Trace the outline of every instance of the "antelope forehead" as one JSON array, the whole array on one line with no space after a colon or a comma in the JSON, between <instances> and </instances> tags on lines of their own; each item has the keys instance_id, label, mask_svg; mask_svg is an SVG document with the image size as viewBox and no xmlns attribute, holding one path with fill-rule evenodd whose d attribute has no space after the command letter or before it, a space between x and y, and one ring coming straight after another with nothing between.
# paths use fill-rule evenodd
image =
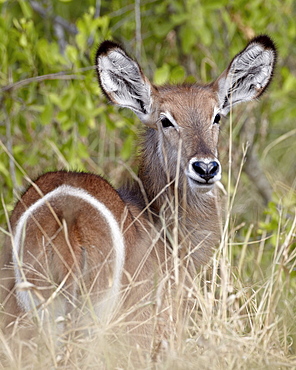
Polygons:
<instances>
[{"instance_id":1,"label":"antelope forehead","mask_svg":"<svg viewBox=\"0 0 296 370\"><path fill-rule=\"evenodd\" d=\"M174 93L163 97L162 102L161 108L162 112L168 112L180 126L197 123L201 122L205 123L211 121L214 114L217 110L218 105L216 96L213 92L205 88L192 89L188 90L189 89L184 90L179 88L178 87Z\"/></svg>"},{"instance_id":2,"label":"antelope forehead","mask_svg":"<svg viewBox=\"0 0 296 370\"><path fill-rule=\"evenodd\" d=\"M208 131L211 126L215 116L218 111L218 107L210 107L210 109L199 109L192 107L182 107L182 109L177 109L177 107L173 107L173 109L167 109L160 113L160 117L163 116L167 117L169 120L177 126L191 132L192 130L192 134L196 134L197 132L204 131L208 132Z\"/></svg>"}]
</instances>

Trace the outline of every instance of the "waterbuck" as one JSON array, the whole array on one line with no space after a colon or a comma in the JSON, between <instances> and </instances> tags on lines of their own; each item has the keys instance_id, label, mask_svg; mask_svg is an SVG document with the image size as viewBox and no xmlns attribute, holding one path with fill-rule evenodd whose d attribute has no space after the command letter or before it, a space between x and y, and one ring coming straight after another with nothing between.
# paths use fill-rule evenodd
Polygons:
<instances>
[{"instance_id":1,"label":"waterbuck","mask_svg":"<svg viewBox=\"0 0 296 370\"><path fill-rule=\"evenodd\" d=\"M187 286L191 284L200 266L208 263L214 248L219 244L221 225L220 206L217 187L222 171L218 156L219 121L236 104L257 99L271 82L276 56L275 45L269 37L264 35L252 39L243 51L237 54L223 73L213 82L206 85L191 84L154 86L143 73L139 65L117 44L108 40L101 44L96 55L96 67L100 86L109 101L120 107L125 107L134 111L146 128L142 133L138 175L116 191L103 177L89 173L59 171L42 174L26 191L16 205L10 219L9 228L10 233L1 252L2 299L4 310L2 321L4 327L24 314L35 314L54 307L54 315L67 315L76 307L84 307L85 312L94 313L99 322L109 322L124 312L127 329L138 336L139 342L151 348L155 332L160 339L168 335L170 321L174 319ZM183 285L182 293L175 301L168 293L168 288L176 292L181 281Z\"/></svg>"}]
</instances>

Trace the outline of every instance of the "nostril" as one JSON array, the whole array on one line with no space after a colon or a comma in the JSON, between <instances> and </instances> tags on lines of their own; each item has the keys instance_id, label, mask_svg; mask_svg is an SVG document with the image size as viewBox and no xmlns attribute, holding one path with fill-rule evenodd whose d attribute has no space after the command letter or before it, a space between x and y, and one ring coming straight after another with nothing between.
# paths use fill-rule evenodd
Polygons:
<instances>
[{"instance_id":1,"label":"nostril","mask_svg":"<svg viewBox=\"0 0 296 370\"><path fill-rule=\"evenodd\" d=\"M214 176L216 175L219 169L219 164L215 161L211 161L213 162L210 162L208 166L208 170L209 174L213 175Z\"/></svg>"},{"instance_id":2,"label":"nostril","mask_svg":"<svg viewBox=\"0 0 296 370\"><path fill-rule=\"evenodd\" d=\"M195 173L197 174L203 179L207 182L213 178L218 174L219 170L219 163L215 161L209 162L211 163L206 163L202 161L197 161L192 163L192 167Z\"/></svg>"},{"instance_id":3,"label":"nostril","mask_svg":"<svg viewBox=\"0 0 296 370\"><path fill-rule=\"evenodd\" d=\"M207 166L204 162L198 161L192 163L192 166L195 172L202 177L207 173Z\"/></svg>"}]
</instances>

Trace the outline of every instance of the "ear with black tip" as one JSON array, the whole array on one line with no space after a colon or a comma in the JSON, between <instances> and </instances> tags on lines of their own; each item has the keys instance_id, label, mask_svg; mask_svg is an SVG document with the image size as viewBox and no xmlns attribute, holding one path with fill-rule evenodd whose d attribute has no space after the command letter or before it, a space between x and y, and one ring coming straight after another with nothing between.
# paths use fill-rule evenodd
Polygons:
<instances>
[{"instance_id":1,"label":"ear with black tip","mask_svg":"<svg viewBox=\"0 0 296 370\"><path fill-rule=\"evenodd\" d=\"M138 63L128 56L126 52L117 44L111 41L104 41L99 47L96 56L96 68L100 85L104 93L110 101L119 106L129 108L138 115L142 122L146 123L149 122L152 100L151 94L152 86L147 78L144 76Z\"/></svg>"},{"instance_id":2,"label":"ear with black tip","mask_svg":"<svg viewBox=\"0 0 296 370\"><path fill-rule=\"evenodd\" d=\"M243 102L252 100L259 97L266 89L272 78L277 57L276 48L272 40L267 35L261 35L251 40L244 50L235 56L227 69L214 83L216 87L220 104L220 110L222 114L226 115L233 105Z\"/></svg>"}]
</instances>

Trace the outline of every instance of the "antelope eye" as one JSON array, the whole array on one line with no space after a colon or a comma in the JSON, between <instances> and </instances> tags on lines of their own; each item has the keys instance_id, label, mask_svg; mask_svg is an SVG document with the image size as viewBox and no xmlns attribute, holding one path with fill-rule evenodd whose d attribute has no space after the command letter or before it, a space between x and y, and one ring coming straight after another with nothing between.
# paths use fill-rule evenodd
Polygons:
<instances>
[{"instance_id":1,"label":"antelope eye","mask_svg":"<svg viewBox=\"0 0 296 370\"><path fill-rule=\"evenodd\" d=\"M174 127L174 126L170 120L166 117L162 117L161 119L162 127L165 128L170 127Z\"/></svg>"},{"instance_id":2,"label":"antelope eye","mask_svg":"<svg viewBox=\"0 0 296 370\"><path fill-rule=\"evenodd\" d=\"M220 122L221 117L219 113L217 114L216 115L214 119L214 123L217 124Z\"/></svg>"}]
</instances>

